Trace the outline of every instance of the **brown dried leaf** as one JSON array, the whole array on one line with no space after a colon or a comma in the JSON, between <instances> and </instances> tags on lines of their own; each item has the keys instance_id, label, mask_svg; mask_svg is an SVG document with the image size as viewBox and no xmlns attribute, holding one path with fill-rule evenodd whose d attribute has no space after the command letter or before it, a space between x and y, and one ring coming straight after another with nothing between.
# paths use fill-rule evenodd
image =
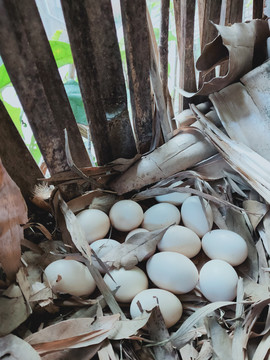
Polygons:
<instances>
[{"instance_id":1,"label":"brown dried leaf","mask_svg":"<svg viewBox=\"0 0 270 360\"><path fill-rule=\"evenodd\" d=\"M114 248L103 257L102 256L102 261L108 265L109 267L113 267L118 269L122 266L126 269L130 269L134 267L137 263L145 259L147 256L155 251L157 243L159 242L168 228L169 227L145 233L136 234L131 237L125 242Z\"/></svg>"},{"instance_id":2,"label":"brown dried leaf","mask_svg":"<svg viewBox=\"0 0 270 360\"><path fill-rule=\"evenodd\" d=\"M130 337L135 334L140 329L145 326L148 321L151 314L151 313L144 312L141 316L131 320L128 319L124 320L120 320L116 323L115 324L113 328L110 332L108 338L112 340L119 340L126 339Z\"/></svg>"},{"instance_id":3,"label":"brown dried leaf","mask_svg":"<svg viewBox=\"0 0 270 360\"><path fill-rule=\"evenodd\" d=\"M180 349L181 359L184 360L197 360L198 354L197 350L195 348L192 344L186 344L185 346Z\"/></svg>"},{"instance_id":4,"label":"brown dried leaf","mask_svg":"<svg viewBox=\"0 0 270 360\"><path fill-rule=\"evenodd\" d=\"M11 285L3 294L0 298L0 337L8 334L14 330L22 323L27 319L29 315L29 311L28 307L25 302L24 298L19 286L15 285Z\"/></svg>"},{"instance_id":5,"label":"brown dried leaf","mask_svg":"<svg viewBox=\"0 0 270 360\"><path fill-rule=\"evenodd\" d=\"M120 158L117 159L109 163L108 165L112 167L113 170L121 172L124 172L129 168L143 156L140 154L136 154L132 159Z\"/></svg>"},{"instance_id":6,"label":"brown dried leaf","mask_svg":"<svg viewBox=\"0 0 270 360\"><path fill-rule=\"evenodd\" d=\"M267 333L266 333L260 342L255 352L254 352L252 360L258 360L256 359L264 360L264 359L268 360L269 358L270 340L270 331Z\"/></svg>"},{"instance_id":7,"label":"brown dried leaf","mask_svg":"<svg viewBox=\"0 0 270 360\"><path fill-rule=\"evenodd\" d=\"M110 209L117 199L115 195L109 192L107 192L100 190L94 190L89 192L71 200L67 203L68 206L72 212L76 213L88 207L98 209L103 211L106 213L108 213Z\"/></svg>"},{"instance_id":8,"label":"brown dried leaf","mask_svg":"<svg viewBox=\"0 0 270 360\"><path fill-rule=\"evenodd\" d=\"M0 158L0 250L0 262L8 278L14 281L17 273L21 265L20 259L21 255L21 241L24 237L21 225L27 223L27 207L19 188L10 177L2 164L1 159Z\"/></svg>"},{"instance_id":9,"label":"brown dried leaf","mask_svg":"<svg viewBox=\"0 0 270 360\"><path fill-rule=\"evenodd\" d=\"M73 360L77 359L80 360L89 360L93 358L95 356L99 349L102 343L101 343L99 344L98 344L82 348L74 349L68 349L57 351L44 355L42 355L42 360Z\"/></svg>"},{"instance_id":10,"label":"brown dried leaf","mask_svg":"<svg viewBox=\"0 0 270 360\"><path fill-rule=\"evenodd\" d=\"M221 360L225 360L232 359L232 340L229 336L224 328L219 324L215 316L209 316L211 317L206 317L205 320L206 328L208 328L210 338L214 354L216 354L217 358Z\"/></svg>"},{"instance_id":11,"label":"brown dried leaf","mask_svg":"<svg viewBox=\"0 0 270 360\"><path fill-rule=\"evenodd\" d=\"M236 23L231 26L214 25L217 29L220 35L210 43L206 45L196 64L197 69L204 72L209 70L220 64L223 60L229 56L228 72L223 76L215 77L209 81L203 83L199 91L195 93L191 93L181 90L180 93L186 97L191 97L195 95L208 95L227 86L238 79L252 69L253 65L254 47L259 54L266 56L266 40L269 35L268 21L255 19L247 23ZM265 56L261 61L261 63L265 60ZM259 45L261 49L257 49ZM261 64L256 64L257 66Z\"/></svg>"},{"instance_id":12,"label":"brown dried leaf","mask_svg":"<svg viewBox=\"0 0 270 360\"><path fill-rule=\"evenodd\" d=\"M103 343L98 353L99 360L118 360L118 357L116 357L115 353L112 346L110 342L106 339Z\"/></svg>"},{"instance_id":13,"label":"brown dried leaf","mask_svg":"<svg viewBox=\"0 0 270 360\"><path fill-rule=\"evenodd\" d=\"M270 162L265 159L247 146L243 144L237 143L231 139L209 121L203 114L198 111L194 105L190 105L205 128L203 130L206 135L216 147L223 157L232 167L236 171L246 180L248 184L252 187L270 204L270 185L269 181L270 175Z\"/></svg>"},{"instance_id":14,"label":"brown dried leaf","mask_svg":"<svg viewBox=\"0 0 270 360\"><path fill-rule=\"evenodd\" d=\"M23 355L23 359L32 360L39 360L41 359L37 352L25 341L16 336L12 334L10 334L1 338L0 339L0 358L2 359L15 360L21 360Z\"/></svg>"},{"instance_id":15,"label":"brown dried leaf","mask_svg":"<svg viewBox=\"0 0 270 360\"><path fill-rule=\"evenodd\" d=\"M254 200L246 200L244 201L243 202L243 207L246 211L250 221L253 227L254 231L255 231L258 225L268 211L268 206L264 203Z\"/></svg>"},{"instance_id":16,"label":"brown dried leaf","mask_svg":"<svg viewBox=\"0 0 270 360\"><path fill-rule=\"evenodd\" d=\"M75 348L84 347L100 343L105 339L106 339L110 331L119 318L119 315L111 315L97 318L95 322L93 318L83 318L66 320L56 324L47 327L27 337L25 340L30 344L41 354L51 351L55 351L68 348Z\"/></svg>"}]
</instances>

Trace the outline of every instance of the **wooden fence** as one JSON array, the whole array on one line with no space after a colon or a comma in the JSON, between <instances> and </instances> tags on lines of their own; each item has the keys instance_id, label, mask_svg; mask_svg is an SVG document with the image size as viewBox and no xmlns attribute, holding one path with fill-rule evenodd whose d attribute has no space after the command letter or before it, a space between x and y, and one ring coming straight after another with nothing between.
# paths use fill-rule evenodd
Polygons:
<instances>
[{"instance_id":1,"label":"wooden fence","mask_svg":"<svg viewBox=\"0 0 270 360\"><path fill-rule=\"evenodd\" d=\"M126 90L112 9L110 0L61 0L63 11L90 131L92 141L94 146L98 164L103 165L119 157L131 158L137 153L144 153L172 137L174 111L167 85L168 77L168 24L170 0L161 0L161 18L160 43L158 48L154 35L145 0L120 0L125 44L132 115L128 111ZM0 54L29 121L34 135L50 173L55 174L69 169L65 146L64 129L67 129L70 150L75 164L81 169L91 165L54 59L36 4L34 0L0 0ZM178 52L180 63L179 87L189 91L196 90L193 49L194 35L195 8L197 3L199 11L199 20L200 40L202 48L217 35L209 20L215 23L226 25L242 21L243 0L173 0L176 27ZM0 103L0 156L6 169L22 190L24 196L29 197L36 180L44 177L28 151L2 103ZM264 0L255 0L253 6L253 18L262 18ZM201 97L188 99L180 98L180 109L186 108L189 102L201 102Z\"/></svg>"}]
</instances>

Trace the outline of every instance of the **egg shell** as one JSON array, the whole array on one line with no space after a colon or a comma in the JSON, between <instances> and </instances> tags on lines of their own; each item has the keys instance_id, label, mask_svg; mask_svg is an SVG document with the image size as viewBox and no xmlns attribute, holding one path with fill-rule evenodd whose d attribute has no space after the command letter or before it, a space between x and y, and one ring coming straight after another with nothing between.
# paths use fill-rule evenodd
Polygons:
<instances>
[{"instance_id":1,"label":"egg shell","mask_svg":"<svg viewBox=\"0 0 270 360\"><path fill-rule=\"evenodd\" d=\"M211 207L205 199L202 199L205 207L205 212L202 206L201 200L199 196L192 196L187 198L182 205L181 209L181 213L182 219L184 225L192 230L200 237L201 237L211 230L213 225L213 215Z\"/></svg>"},{"instance_id":2,"label":"egg shell","mask_svg":"<svg viewBox=\"0 0 270 360\"><path fill-rule=\"evenodd\" d=\"M148 209L145 211L143 220L142 227L150 231L157 230L167 226L180 223L180 218L181 218L179 209L174 205L167 203L160 203L152 206Z\"/></svg>"},{"instance_id":3,"label":"egg shell","mask_svg":"<svg viewBox=\"0 0 270 360\"><path fill-rule=\"evenodd\" d=\"M202 293L208 300L212 302L219 301L229 301L233 300L236 296L237 290L238 276L234 268L224 260L211 260L204 264L200 271L199 278L199 286Z\"/></svg>"},{"instance_id":4,"label":"egg shell","mask_svg":"<svg viewBox=\"0 0 270 360\"><path fill-rule=\"evenodd\" d=\"M81 263L75 260L67 260L61 259L55 261L51 263L45 268L44 272L47 280L52 288L53 292L58 293L67 293L72 295L77 296L89 295L95 290L96 284L87 267Z\"/></svg>"},{"instance_id":5,"label":"egg shell","mask_svg":"<svg viewBox=\"0 0 270 360\"><path fill-rule=\"evenodd\" d=\"M111 291L115 290L119 285L120 287L115 293L115 297L117 301L122 302L131 302L135 295L144 290L148 288L148 279L145 273L139 268L135 266L134 268L127 270L123 268L117 269L110 271L111 278L107 273L104 277L104 280L107 285Z\"/></svg>"},{"instance_id":6,"label":"egg shell","mask_svg":"<svg viewBox=\"0 0 270 360\"><path fill-rule=\"evenodd\" d=\"M126 242L130 237L131 237L136 234L140 233L144 233L149 232L148 230L141 228L137 228L133 230L128 233L125 239Z\"/></svg>"},{"instance_id":7,"label":"egg shell","mask_svg":"<svg viewBox=\"0 0 270 360\"><path fill-rule=\"evenodd\" d=\"M209 232L204 235L202 239L202 246L203 250L207 256L211 259L218 259L226 261L232 266L236 266L244 262L248 255L248 250L247 245L245 241L241 236L234 232L229 230L216 229Z\"/></svg>"},{"instance_id":8,"label":"egg shell","mask_svg":"<svg viewBox=\"0 0 270 360\"><path fill-rule=\"evenodd\" d=\"M130 307L130 313L132 318L135 318L141 315L141 313L137 304L138 300L143 310L150 311L158 304L166 325L168 328L172 326L177 323L180 319L182 315L183 310L182 305L179 299L175 295L168 291L161 289L152 288L150 289L144 290L136 295L132 301Z\"/></svg>"},{"instance_id":9,"label":"egg shell","mask_svg":"<svg viewBox=\"0 0 270 360\"><path fill-rule=\"evenodd\" d=\"M108 253L114 248L120 245L121 244L117 241L112 239L100 239L91 243L91 248L96 254L100 259ZM93 255L92 256L93 265L102 273L105 273L104 269L101 266Z\"/></svg>"},{"instance_id":10,"label":"egg shell","mask_svg":"<svg viewBox=\"0 0 270 360\"><path fill-rule=\"evenodd\" d=\"M172 292L176 294L181 294L186 293L192 290L196 285L198 281L198 272L196 267L191 260L184 255L174 252L161 252L153 255L147 262L146 267L147 273L152 282L158 287Z\"/></svg>"},{"instance_id":11,"label":"egg shell","mask_svg":"<svg viewBox=\"0 0 270 360\"><path fill-rule=\"evenodd\" d=\"M172 192L167 194L156 196L155 199L156 201L162 203L164 202L172 204L178 206L182 204L191 194L189 193ZM169 186L169 188L173 188L174 187L182 184L183 182L181 181L179 181Z\"/></svg>"},{"instance_id":12,"label":"egg shell","mask_svg":"<svg viewBox=\"0 0 270 360\"><path fill-rule=\"evenodd\" d=\"M114 228L120 231L126 231L124 232L130 231L138 227L142 223L143 219L143 210L141 206L137 202L130 200L121 200L113 205L109 213L110 220Z\"/></svg>"},{"instance_id":13,"label":"egg shell","mask_svg":"<svg viewBox=\"0 0 270 360\"><path fill-rule=\"evenodd\" d=\"M82 229L85 234L87 242L91 243L96 240L104 238L108 232L110 228L110 221L108 215L102 211L97 209L86 209L77 214L76 217Z\"/></svg>"},{"instance_id":14,"label":"egg shell","mask_svg":"<svg viewBox=\"0 0 270 360\"><path fill-rule=\"evenodd\" d=\"M197 234L189 228L179 225L175 225L168 228L168 229L158 244L158 249L161 251L169 251L181 253L189 258L191 258L198 254L201 248L201 241Z\"/></svg>"}]
</instances>

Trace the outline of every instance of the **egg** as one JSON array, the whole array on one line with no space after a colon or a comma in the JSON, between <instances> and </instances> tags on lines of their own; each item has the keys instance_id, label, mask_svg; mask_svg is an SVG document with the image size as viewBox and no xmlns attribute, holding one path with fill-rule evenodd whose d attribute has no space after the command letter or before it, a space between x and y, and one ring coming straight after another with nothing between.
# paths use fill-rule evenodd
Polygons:
<instances>
[{"instance_id":1,"label":"egg","mask_svg":"<svg viewBox=\"0 0 270 360\"><path fill-rule=\"evenodd\" d=\"M150 231L147 230L142 228L138 228L136 229L135 229L129 232L126 237L125 240L126 241L131 237L136 234L141 233L145 233Z\"/></svg>"},{"instance_id":2,"label":"egg","mask_svg":"<svg viewBox=\"0 0 270 360\"><path fill-rule=\"evenodd\" d=\"M204 235L202 239L202 246L203 250L207 256L211 259L218 259L223 260L234 266L238 265L245 261L248 255L248 250L247 245L245 241L241 236L234 232L229 230L216 229L209 232Z\"/></svg>"},{"instance_id":3,"label":"egg","mask_svg":"<svg viewBox=\"0 0 270 360\"><path fill-rule=\"evenodd\" d=\"M77 296L89 295L95 290L96 284L94 280L87 267L81 263L75 260L67 260L61 259L55 261L51 263L46 267L44 271L47 281L52 288L53 292L58 293L67 293L72 295Z\"/></svg>"},{"instance_id":4,"label":"egg","mask_svg":"<svg viewBox=\"0 0 270 360\"><path fill-rule=\"evenodd\" d=\"M205 207L205 212L202 206L201 200L199 196L191 196L184 201L181 208L181 212L182 220L184 225L192 230L200 237L201 237L211 230L213 225L213 215L211 207L208 202L204 199L202 199Z\"/></svg>"},{"instance_id":5,"label":"egg","mask_svg":"<svg viewBox=\"0 0 270 360\"><path fill-rule=\"evenodd\" d=\"M191 194L189 193L172 192L167 194L156 196L155 199L156 201L162 203L164 202L172 204L178 206L182 204ZM172 188L183 183L182 181L177 181L179 182L173 184L168 188Z\"/></svg>"},{"instance_id":6,"label":"egg","mask_svg":"<svg viewBox=\"0 0 270 360\"><path fill-rule=\"evenodd\" d=\"M147 273L152 282L158 287L172 292L176 294L181 294L186 293L192 290L196 285L198 281L198 272L196 267L190 259L183 255L179 253L166 251L154 254L147 262L146 267Z\"/></svg>"},{"instance_id":7,"label":"egg","mask_svg":"<svg viewBox=\"0 0 270 360\"><path fill-rule=\"evenodd\" d=\"M204 264L202 268L199 275L199 286L202 293L208 300L212 302L219 301L229 301L233 300L236 296L237 290L238 276L235 270L231 265L224 261L216 259L217 260L211 260Z\"/></svg>"},{"instance_id":8,"label":"egg","mask_svg":"<svg viewBox=\"0 0 270 360\"><path fill-rule=\"evenodd\" d=\"M139 302L143 310L150 311L158 304L166 325L168 328L172 326L177 323L180 319L182 315L183 310L182 305L179 299L175 295L168 291L161 289L152 288L150 289L144 290L136 295L133 299L130 306L130 313L132 318L135 318L141 315L141 311L137 304Z\"/></svg>"},{"instance_id":9,"label":"egg","mask_svg":"<svg viewBox=\"0 0 270 360\"><path fill-rule=\"evenodd\" d=\"M168 203L160 203L152 206L148 209L145 211L144 216L142 227L150 231L157 230L170 225L179 224L180 222L180 212L176 206Z\"/></svg>"},{"instance_id":10,"label":"egg","mask_svg":"<svg viewBox=\"0 0 270 360\"><path fill-rule=\"evenodd\" d=\"M111 211L110 209L109 215L111 222L114 227L115 228L120 231L126 231L124 232L130 231L138 227L142 223L143 217L143 211L141 206L137 202L130 200L120 200L112 206Z\"/></svg>"},{"instance_id":11,"label":"egg","mask_svg":"<svg viewBox=\"0 0 270 360\"><path fill-rule=\"evenodd\" d=\"M120 285L119 289L115 293L115 297L117 301L122 302L130 302L134 297L136 295L143 290L148 289L148 279L145 273L139 268L135 266L134 268L127 270L123 268L117 269L110 271L111 278L107 273L104 277L104 280L107 285L111 291L115 290Z\"/></svg>"},{"instance_id":12,"label":"egg","mask_svg":"<svg viewBox=\"0 0 270 360\"><path fill-rule=\"evenodd\" d=\"M167 229L164 235L158 244L158 249L161 251L169 251L181 253L189 258L191 258L198 254L201 248L201 241L197 234L193 231L186 227L178 225L174 225Z\"/></svg>"},{"instance_id":13,"label":"egg","mask_svg":"<svg viewBox=\"0 0 270 360\"><path fill-rule=\"evenodd\" d=\"M100 259L106 255L108 253L114 248L120 245L121 244L117 241L112 239L100 239L91 243L91 248L96 254ZM104 270L94 256L92 254L92 257L93 265L102 273L106 272Z\"/></svg>"},{"instance_id":14,"label":"egg","mask_svg":"<svg viewBox=\"0 0 270 360\"><path fill-rule=\"evenodd\" d=\"M82 229L85 234L87 242L91 243L96 240L104 238L108 232L110 228L110 221L108 215L102 211L97 209L86 209L77 214L76 217Z\"/></svg>"}]
</instances>

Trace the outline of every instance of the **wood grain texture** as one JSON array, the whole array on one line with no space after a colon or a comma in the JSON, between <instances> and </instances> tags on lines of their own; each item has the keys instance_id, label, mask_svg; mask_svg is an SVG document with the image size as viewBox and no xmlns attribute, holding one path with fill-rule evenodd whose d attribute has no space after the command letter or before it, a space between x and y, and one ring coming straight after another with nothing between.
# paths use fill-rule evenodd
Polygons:
<instances>
[{"instance_id":1,"label":"wood grain texture","mask_svg":"<svg viewBox=\"0 0 270 360\"><path fill-rule=\"evenodd\" d=\"M29 151L11 119L2 102L0 100L0 121L1 125L0 138L0 157L4 166L11 177L20 189L23 195L26 200L31 197L33 189L38 179L42 179L43 175Z\"/></svg>"},{"instance_id":2,"label":"wood grain texture","mask_svg":"<svg viewBox=\"0 0 270 360\"><path fill-rule=\"evenodd\" d=\"M65 20L78 77L80 87L90 130L91 139L93 143L98 164L102 165L112 160L111 148L108 139L108 132L106 114L102 102L101 88L99 82L96 57L95 56L95 46L91 36L90 21L86 10L87 4L85 0L80 1L62 0L61 2Z\"/></svg>"},{"instance_id":3,"label":"wood grain texture","mask_svg":"<svg viewBox=\"0 0 270 360\"><path fill-rule=\"evenodd\" d=\"M138 152L143 153L149 151L152 137L152 119L151 96L149 71L150 65L150 57L149 36L146 17L146 5L145 0L136 0L132 1L124 0L120 0L124 35L129 81L129 87L132 107L133 123L136 136L137 146Z\"/></svg>"},{"instance_id":4,"label":"wood grain texture","mask_svg":"<svg viewBox=\"0 0 270 360\"><path fill-rule=\"evenodd\" d=\"M263 17L264 9L264 0L254 0L253 3L253 19L261 19Z\"/></svg>"},{"instance_id":5,"label":"wood grain texture","mask_svg":"<svg viewBox=\"0 0 270 360\"><path fill-rule=\"evenodd\" d=\"M0 0L0 25L1 29L0 36L0 51L1 55L28 119L35 137L49 170L52 174L68 169L64 148L63 140L55 121L55 117L42 82L37 62L35 60L35 56L31 48L29 39L15 0L8 1Z\"/></svg>"}]
</instances>

